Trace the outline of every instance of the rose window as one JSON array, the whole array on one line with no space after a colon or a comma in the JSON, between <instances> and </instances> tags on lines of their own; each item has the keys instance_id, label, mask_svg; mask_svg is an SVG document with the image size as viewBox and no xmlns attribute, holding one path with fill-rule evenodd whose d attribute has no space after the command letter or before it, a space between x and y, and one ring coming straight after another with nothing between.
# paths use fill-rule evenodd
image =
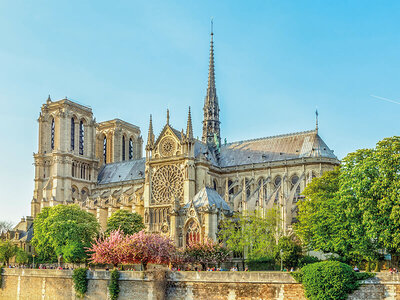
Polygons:
<instances>
[{"instance_id":1,"label":"rose window","mask_svg":"<svg viewBox=\"0 0 400 300\"><path fill-rule=\"evenodd\" d=\"M183 196L183 176L181 170L177 166L173 165L165 166L158 169L154 174L152 178L152 184L153 198L156 203L170 203L177 198L181 200Z\"/></svg>"},{"instance_id":2,"label":"rose window","mask_svg":"<svg viewBox=\"0 0 400 300\"><path fill-rule=\"evenodd\" d=\"M160 151L163 157L164 156L171 156L174 154L175 150L175 143L173 139L169 137L165 137L161 142L160 147Z\"/></svg>"}]
</instances>

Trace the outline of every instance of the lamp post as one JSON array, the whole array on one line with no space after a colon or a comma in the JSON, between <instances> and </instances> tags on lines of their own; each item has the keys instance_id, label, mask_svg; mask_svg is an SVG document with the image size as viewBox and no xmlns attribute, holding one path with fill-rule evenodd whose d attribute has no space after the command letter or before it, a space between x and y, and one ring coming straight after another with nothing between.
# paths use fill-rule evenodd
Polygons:
<instances>
[{"instance_id":1,"label":"lamp post","mask_svg":"<svg viewBox=\"0 0 400 300\"><path fill-rule=\"evenodd\" d=\"M35 268L35 264L34 260L35 258L35 254L33 254L32 257L33 257L33 261L32 268L34 269Z\"/></svg>"},{"instance_id":2,"label":"lamp post","mask_svg":"<svg viewBox=\"0 0 400 300\"><path fill-rule=\"evenodd\" d=\"M283 250L281 249L280 248L280 252L281 264L281 271L283 271L283 257L282 259L283 254Z\"/></svg>"}]
</instances>

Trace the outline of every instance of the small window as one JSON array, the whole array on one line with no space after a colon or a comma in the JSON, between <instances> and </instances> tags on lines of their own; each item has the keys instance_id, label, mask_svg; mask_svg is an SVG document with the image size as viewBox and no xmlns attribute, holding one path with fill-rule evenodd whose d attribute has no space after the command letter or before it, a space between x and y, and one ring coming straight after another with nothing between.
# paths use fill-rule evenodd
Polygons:
<instances>
[{"instance_id":1,"label":"small window","mask_svg":"<svg viewBox=\"0 0 400 300\"><path fill-rule=\"evenodd\" d=\"M55 134L55 122L53 117L51 124L51 149L54 150Z\"/></svg>"},{"instance_id":2,"label":"small window","mask_svg":"<svg viewBox=\"0 0 400 300\"><path fill-rule=\"evenodd\" d=\"M217 184L216 180L213 180L213 189L216 190L217 190Z\"/></svg>"},{"instance_id":3,"label":"small window","mask_svg":"<svg viewBox=\"0 0 400 300\"><path fill-rule=\"evenodd\" d=\"M133 142L131 137L129 140L129 160L132 160L133 158Z\"/></svg>"}]
</instances>

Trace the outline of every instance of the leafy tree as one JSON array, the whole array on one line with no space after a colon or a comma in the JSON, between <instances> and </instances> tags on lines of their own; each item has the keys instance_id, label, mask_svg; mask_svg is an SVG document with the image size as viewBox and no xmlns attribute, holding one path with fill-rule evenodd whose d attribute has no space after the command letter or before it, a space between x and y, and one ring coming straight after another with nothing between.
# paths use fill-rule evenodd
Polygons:
<instances>
[{"instance_id":1,"label":"leafy tree","mask_svg":"<svg viewBox=\"0 0 400 300\"><path fill-rule=\"evenodd\" d=\"M19 264L25 264L29 262L29 258L27 253L23 250L20 248L18 248L15 255L15 262Z\"/></svg>"},{"instance_id":2,"label":"leafy tree","mask_svg":"<svg viewBox=\"0 0 400 300\"><path fill-rule=\"evenodd\" d=\"M276 249L275 257L276 261L280 261L282 258L283 265L288 268L293 267L293 268L297 267L299 261L302 256L302 250L301 246L290 237L286 236L284 236L279 239Z\"/></svg>"},{"instance_id":3,"label":"leafy tree","mask_svg":"<svg viewBox=\"0 0 400 300\"><path fill-rule=\"evenodd\" d=\"M230 251L225 247L221 243L215 242L211 239L206 239L202 242L198 241L191 241L185 250L185 254L187 262L200 263L203 269L210 264L219 264L222 262L226 261L230 253Z\"/></svg>"},{"instance_id":4,"label":"leafy tree","mask_svg":"<svg viewBox=\"0 0 400 300\"><path fill-rule=\"evenodd\" d=\"M8 240L9 241L0 241L0 262L5 263L8 265L11 258L13 258L16 254L18 250L18 247Z\"/></svg>"},{"instance_id":5,"label":"leafy tree","mask_svg":"<svg viewBox=\"0 0 400 300\"><path fill-rule=\"evenodd\" d=\"M246 253L249 260L269 259L274 258L276 243L280 234L279 223L279 215L277 207L274 207L267 211L266 216L262 216L260 211L255 211L254 213L236 214L231 218L223 220L220 224L219 238L225 242L229 250L239 253Z\"/></svg>"},{"instance_id":6,"label":"leafy tree","mask_svg":"<svg viewBox=\"0 0 400 300\"><path fill-rule=\"evenodd\" d=\"M99 225L94 215L82 210L76 205L58 205L56 206L43 208L41 212L36 218L34 222L34 236L32 241L39 258L44 261L56 261L58 256L62 255L66 262L78 262L87 260L87 253L83 250L90 246L94 238L98 235L99 229Z\"/></svg>"},{"instance_id":7,"label":"leafy tree","mask_svg":"<svg viewBox=\"0 0 400 300\"><path fill-rule=\"evenodd\" d=\"M143 219L141 215L137 213L132 213L128 211L124 210L116 210L107 221L107 229L106 233L109 234L113 231L120 229L125 235L129 235L140 231L144 228Z\"/></svg>"}]
</instances>

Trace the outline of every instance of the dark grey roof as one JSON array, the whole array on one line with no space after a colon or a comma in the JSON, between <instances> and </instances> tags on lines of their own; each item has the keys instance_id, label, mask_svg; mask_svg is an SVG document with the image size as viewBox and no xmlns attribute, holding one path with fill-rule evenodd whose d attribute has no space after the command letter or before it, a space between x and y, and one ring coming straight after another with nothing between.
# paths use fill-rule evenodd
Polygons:
<instances>
[{"instance_id":1,"label":"dark grey roof","mask_svg":"<svg viewBox=\"0 0 400 300\"><path fill-rule=\"evenodd\" d=\"M121 162L107 164L102 167L99 173L98 178L98 184L105 184L131 180L144 179L145 165L145 158L141 158L143 159L125 161Z\"/></svg>"},{"instance_id":2,"label":"dark grey roof","mask_svg":"<svg viewBox=\"0 0 400 300\"><path fill-rule=\"evenodd\" d=\"M207 187L203 187L193 198L193 203L196 208L201 207L205 207L209 206L210 207L215 206L216 208L230 211L231 210L229 206L221 196L213 189ZM190 206L190 202L183 207L185 208L189 208Z\"/></svg>"},{"instance_id":3,"label":"dark grey roof","mask_svg":"<svg viewBox=\"0 0 400 300\"><path fill-rule=\"evenodd\" d=\"M331 151L315 130L302 132L275 136L226 144L221 146L219 165L221 167L228 167L248 164L268 162L295 159L306 157L321 157L337 159L332 150Z\"/></svg>"}]
</instances>

